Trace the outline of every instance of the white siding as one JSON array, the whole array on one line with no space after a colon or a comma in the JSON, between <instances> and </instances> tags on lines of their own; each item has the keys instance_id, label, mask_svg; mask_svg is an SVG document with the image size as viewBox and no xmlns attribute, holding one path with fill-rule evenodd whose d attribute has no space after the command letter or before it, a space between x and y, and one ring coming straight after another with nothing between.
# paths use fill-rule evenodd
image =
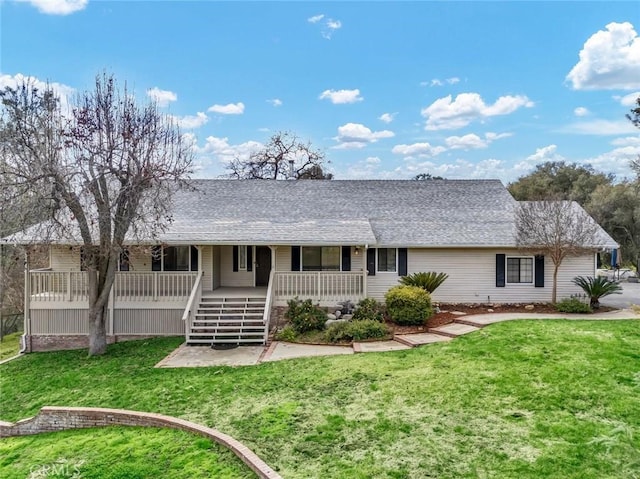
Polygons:
<instances>
[{"instance_id":1,"label":"white siding","mask_svg":"<svg viewBox=\"0 0 640 479\"><path fill-rule=\"evenodd\" d=\"M220 251L221 283L221 287L250 287L254 286L254 280L253 271L233 271L233 246L221 246Z\"/></svg>"},{"instance_id":2,"label":"white siding","mask_svg":"<svg viewBox=\"0 0 640 479\"><path fill-rule=\"evenodd\" d=\"M183 309L124 309L114 311L114 335L181 335L185 334L185 324L182 320Z\"/></svg>"},{"instance_id":3,"label":"white siding","mask_svg":"<svg viewBox=\"0 0 640 479\"><path fill-rule=\"evenodd\" d=\"M88 334L88 309L43 309L39 310L30 310L31 328L31 334L62 335Z\"/></svg>"},{"instance_id":4,"label":"white siding","mask_svg":"<svg viewBox=\"0 0 640 479\"><path fill-rule=\"evenodd\" d=\"M214 273L213 252L213 246L208 245L206 246L202 246L200 250L201 260L201 267L204 274L202 278L202 291L211 291L213 288L213 277Z\"/></svg>"},{"instance_id":5,"label":"white siding","mask_svg":"<svg viewBox=\"0 0 640 479\"><path fill-rule=\"evenodd\" d=\"M80 247L60 246L50 246L50 268L55 271L80 271ZM151 271L151 251L146 248L136 247L129 250L130 271Z\"/></svg>"},{"instance_id":6,"label":"white siding","mask_svg":"<svg viewBox=\"0 0 640 479\"><path fill-rule=\"evenodd\" d=\"M80 271L80 247L60 246L50 246L50 267L55 271Z\"/></svg>"},{"instance_id":7,"label":"white siding","mask_svg":"<svg viewBox=\"0 0 640 479\"><path fill-rule=\"evenodd\" d=\"M524 256L515 250L453 249L408 249L408 273L434 271L447 273L450 277L432 294L435 301L455 303L467 302L472 303L496 302L501 303L550 302L553 280L553 264L549 258L545 258L545 287L537 288L532 284L508 284L504 287L495 287L496 254L505 254L509 256ZM575 258L566 258L559 269L557 296L560 299L582 291L570 282L574 277L580 275L594 275L594 256L590 254ZM380 300L384 300L384 294L389 288L398 284L398 274L377 272L375 276L367 276L367 295Z\"/></svg>"}]
</instances>

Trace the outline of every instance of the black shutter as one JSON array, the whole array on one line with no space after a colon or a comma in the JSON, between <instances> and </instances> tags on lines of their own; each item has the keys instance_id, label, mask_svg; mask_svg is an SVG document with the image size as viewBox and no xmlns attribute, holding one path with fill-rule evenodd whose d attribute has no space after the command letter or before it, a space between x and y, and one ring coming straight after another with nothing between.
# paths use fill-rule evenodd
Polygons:
<instances>
[{"instance_id":1,"label":"black shutter","mask_svg":"<svg viewBox=\"0 0 640 479\"><path fill-rule=\"evenodd\" d=\"M152 257L151 259L152 271L161 271L162 264L161 261L162 250L161 246L153 246L152 249Z\"/></svg>"},{"instance_id":2,"label":"black shutter","mask_svg":"<svg viewBox=\"0 0 640 479\"><path fill-rule=\"evenodd\" d=\"M247 271L251 272L253 268L253 247L251 246L247 246L247 260L246 258L247 264Z\"/></svg>"},{"instance_id":3,"label":"black shutter","mask_svg":"<svg viewBox=\"0 0 640 479\"><path fill-rule=\"evenodd\" d=\"M398 248L398 266L397 270L399 276L407 276L407 266L408 252L407 248Z\"/></svg>"},{"instance_id":4,"label":"black shutter","mask_svg":"<svg viewBox=\"0 0 640 479\"><path fill-rule=\"evenodd\" d=\"M367 250L367 264L368 276L372 276L376 274L376 267L375 262L376 256L376 252L375 248L371 248Z\"/></svg>"},{"instance_id":5,"label":"black shutter","mask_svg":"<svg viewBox=\"0 0 640 479\"><path fill-rule=\"evenodd\" d=\"M349 246L342 246L342 271L351 271L351 247Z\"/></svg>"},{"instance_id":6,"label":"black shutter","mask_svg":"<svg viewBox=\"0 0 640 479\"><path fill-rule=\"evenodd\" d=\"M239 268L238 267L238 261L239 251L238 253L239 247L236 245L234 245L233 248L233 272L237 272Z\"/></svg>"},{"instance_id":7,"label":"black shutter","mask_svg":"<svg viewBox=\"0 0 640 479\"><path fill-rule=\"evenodd\" d=\"M291 249L291 271L300 271L301 269L300 258L300 246L292 246Z\"/></svg>"},{"instance_id":8,"label":"black shutter","mask_svg":"<svg viewBox=\"0 0 640 479\"><path fill-rule=\"evenodd\" d=\"M505 287L505 254L496 254L496 287Z\"/></svg>"},{"instance_id":9,"label":"black shutter","mask_svg":"<svg viewBox=\"0 0 640 479\"><path fill-rule=\"evenodd\" d=\"M191 245L190 250L190 267L191 271L198 271L198 254L199 252L197 247Z\"/></svg>"},{"instance_id":10,"label":"black shutter","mask_svg":"<svg viewBox=\"0 0 640 479\"><path fill-rule=\"evenodd\" d=\"M534 271L535 269L535 287L544 287L544 255L536 255L535 258Z\"/></svg>"}]
</instances>

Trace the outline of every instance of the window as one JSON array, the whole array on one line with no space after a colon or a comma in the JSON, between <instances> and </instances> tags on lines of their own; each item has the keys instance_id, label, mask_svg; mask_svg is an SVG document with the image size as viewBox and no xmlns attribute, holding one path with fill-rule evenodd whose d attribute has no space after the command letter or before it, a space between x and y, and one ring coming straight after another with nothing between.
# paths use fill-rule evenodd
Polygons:
<instances>
[{"instance_id":1,"label":"window","mask_svg":"<svg viewBox=\"0 0 640 479\"><path fill-rule=\"evenodd\" d=\"M124 248L123 249L120 254L119 258L118 271L124 272L128 272L130 267L129 254L129 253L128 249Z\"/></svg>"},{"instance_id":2,"label":"window","mask_svg":"<svg viewBox=\"0 0 640 479\"><path fill-rule=\"evenodd\" d=\"M507 283L533 283L533 257L507 257Z\"/></svg>"},{"instance_id":3,"label":"window","mask_svg":"<svg viewBox=\"0 0 640 479\"><path fill-rule=\"evenodd\" d=\"M247 246L245 245L239 245L238 250L238 269L241 270L247 270Z\"/></svg>"},{"instance_id":4,"label":"window","mask_svg":"<svg viewBox=\"0 0 640 479\"><path fill-rule=\"evenodd\" d=\"M166 246L168 247L154 246L152 253L152 271L198 271L198 251L196 247L192 246Z\"/></svg>"},{"instance_id":5,"label":"window","mask_svg":"<svg viewBox=\"0 0 640 479\"><path fill-rule=\"evenodd\" d=\"M338 246L328 246L326 247L301 247L302 265L302 271L341 271L341 248Z\"/></svg>"},{"instance_id":6,"label":"window","mask_svg":"<svg viewBox=\"0 0 640 479\"><path fill-rule=\"evenodd\" d=\"M380 272L396 272L396 248L378 248L377 251L377 266L378 264L377 270Z\"/></svg>"}]
</instances>

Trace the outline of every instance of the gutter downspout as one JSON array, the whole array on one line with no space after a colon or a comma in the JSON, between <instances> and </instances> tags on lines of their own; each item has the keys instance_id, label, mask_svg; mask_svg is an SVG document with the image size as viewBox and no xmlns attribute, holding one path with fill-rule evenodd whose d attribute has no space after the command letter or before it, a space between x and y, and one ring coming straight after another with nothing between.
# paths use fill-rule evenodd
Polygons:
<instances>
[{"instance_id":1,"label":"gutter downspout","mask_svg":"<svg viewBox=\"0 0 640 479\"><path fill-rule=\"evenodd\" d=\"M25 248L25 256L24 265L25 269L24 306L24 312L23 316L24 326L24 332L21 338L21 346L18 354L24 354L28 348L27 347L27 337L30 337L31 324L30 319L30 290L29 257L27 248Z\"/></svg>"}]
</instances>

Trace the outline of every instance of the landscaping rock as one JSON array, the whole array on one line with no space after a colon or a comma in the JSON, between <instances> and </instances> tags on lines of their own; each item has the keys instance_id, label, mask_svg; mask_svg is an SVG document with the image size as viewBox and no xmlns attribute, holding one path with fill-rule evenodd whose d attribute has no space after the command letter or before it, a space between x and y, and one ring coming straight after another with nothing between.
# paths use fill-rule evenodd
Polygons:
<instances>
[{"instance_id":1,"label":"landscaping rock","mask_svg":"<svg viewBox=\"0 0 640 479\"><path fill-rule=\"evenodd\" d=\"M488 309L487 310L488 313L493 313L494 311L495 310L490 308Z\"/></svg>"},{"instance_id":2,"label":"landscaping rock","mask_svg":"<svg viewBox=\"0 0 640 479\"><path fill-rule=\"evenodd\" d=\"M458 316L466 315L466 313L465 312L457 311L452 311L451 314Z\"/></svg>"},{"instance_id":3,"label":"landscaping rock","mask_svg":"<svg viewBox=\"0 0 640 479\"><path fill-rule=\"evenodd\" d=\"M327 319L330 320L336 320L337 318L337 316L333 314L329 313L327 315Z\"/></svg>"},{"instance_id":4,"label":"landscaping rock","mask_svg":"<svg viewBox=\"0 0 640 479\"><path fill-rule=\"evenodd\" d=\"M351 314L345 314L341 316L341 319L348 321L352 319L353 315Z\"/></svg>"},{"instance_id":5,"label":"landscaping rock","mask_svg":"<svg viewBox=\"0 0 640 479\"><path fill-rule=\"evenodd\" d=\"M524 306L525 310L534 310L535 308L535 306L531 304L529 305Z\"/></svg>"}]
</instances>

